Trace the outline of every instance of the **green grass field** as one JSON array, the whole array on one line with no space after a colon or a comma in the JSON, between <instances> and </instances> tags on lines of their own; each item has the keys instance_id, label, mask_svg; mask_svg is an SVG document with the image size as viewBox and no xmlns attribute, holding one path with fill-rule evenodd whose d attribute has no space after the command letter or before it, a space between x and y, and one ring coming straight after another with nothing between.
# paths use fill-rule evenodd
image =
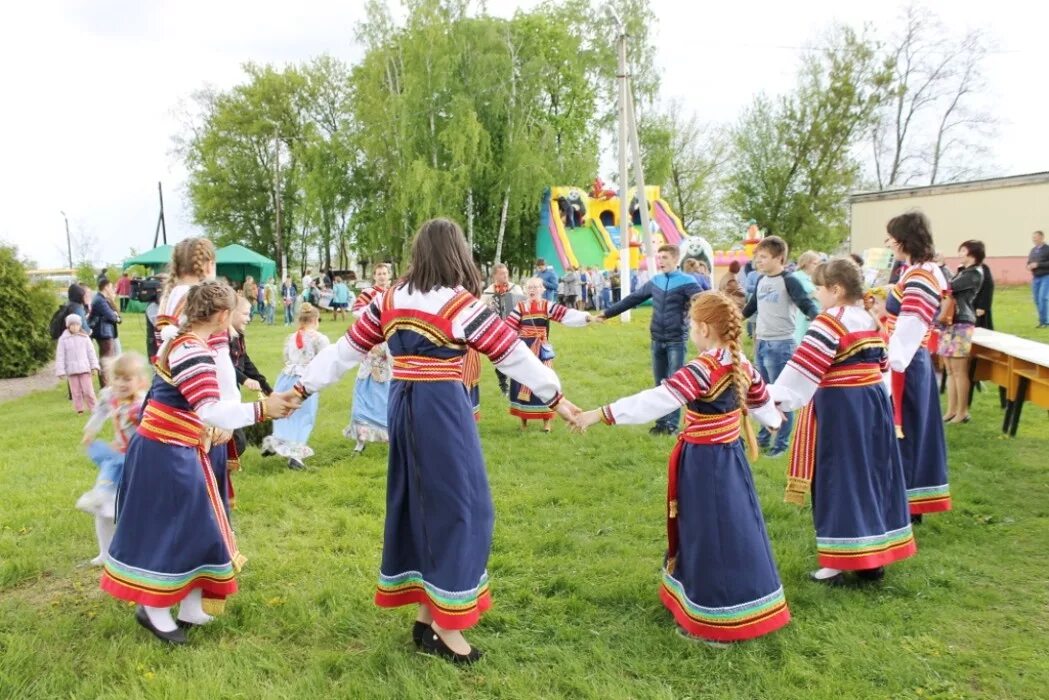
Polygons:
<instances>
[{"instance_id":1,"label":"green grass field","mask_svg":"<svg viewBox=\"0 0 1049 700\"><path fill-rule=\"evenodd\" d=\"M954 511L928 517L918 531L919 555L892 568L883 585L862 589L824 589L806 580L816 556L810 513L782 503L786 460L763 458L752 466L794 620L783 631L722 650L682 640L656 596L664 541L665 462L673 440L648 436L647 427L595 428L579 437L559 424L551 435L517 430L486 362L482 372L482 438L498 515L490 567L495 606L469 638L489 654L478 666L464 670L415 652L408 634L414 610L380 610L371 603L381 550L386 448L373 446L356 459L341 431L348 419L352 376L323 393L309 473L297 473L251 449L237 478L239 543L249 562L226 614L209 627L193 631L190 646L171 650L154 641L132 619L132 608L98 591L98 570L85 564L96 552L91 518L72 507L96 473L77 445L83 421L72 412L64 387L0 404L0 698L558 698L1036 698L1049 696L1049 469L1046 414L1029 406L1015 440L1000 437L1001 412L994 387L976 395L973 423L948 429ZM569 399L586 408L650 386L646 312L638 312L632 324L554 330L558 369ZM1002 289L995 303L998 329L1049 342L1049 331L1036 331L1029 289ZM257 364L275 380L285 329L255 325L249 330L249 349ZM138 316L123 326L125 348L144 337ZM326 320L321 328L334 339L344 327Z\"/></svg>"}]
</instances>

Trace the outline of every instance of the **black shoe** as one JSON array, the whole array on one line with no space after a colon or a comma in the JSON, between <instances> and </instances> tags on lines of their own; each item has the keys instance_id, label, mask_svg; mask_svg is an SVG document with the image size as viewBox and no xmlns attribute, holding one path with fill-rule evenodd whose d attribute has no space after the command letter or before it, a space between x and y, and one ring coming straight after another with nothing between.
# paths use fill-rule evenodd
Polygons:
<instances>
[{"instance_id":1,"label":"black shoe","mask_svg":"<svg viewBox=\"0 0 1049 700\"><path fill-rule=\"evenodd\" d=\"M272 450L268 449L264 449L259 453L263 457L267 457L274 456L276 453Z\"/></svg>"},{"instance_id":2,"label":"black shoe","mask_svg":"<svg viewBox=\"0 0 1049 700\"><path fill-rule=\"evenodd\" d=\"M471 664L479 660L483 655L483 651L473 646L468 654L459 654L450 649L431 627L429 633L424 633L421 640L421 648L424 652L432 654L456 664L467 665Z\"/></svg>"},{"instance_id":3,"label":"black shoe","mask_svg":"<svg viewBox=\"0 0 1049 700\"><path fill-rule=\"evenodd\" d=\"M413 625L412 636L415 646L421 648L423 643L423 638L428 632L432 633L432 629L430 625L416 620Z\"/></svg>"},{"instance_id":4,"label":"black shoe","mask_svg":"<svg viewBox=\"0 0 1049 700\"><path fill-rule=\"evenodd\" d=\"M885 575L885 567L877 567L877 568L862 570L857 570L856 573L857 577L865 581L874 582L881 581Z\"/></svg>"},{"instance_id":5,"label":"black shoe","mask_svg":"<svg viewBox=\"0 0 1049 700\"><path fill-rule=\"evenodd\" d=\"M811 572L809 575L810 580L816 583L830 587L837 587L845 585L845 576L843 571L833 576L826 578L820 578L816 577L815 572Z\"/></svg>"},{"instance_id":6,"label":"black shoe","mask_svg":"<svg viewBox=\"0 0 1049 700\"><path fill-rule=\"evenodd\" d=\"M180 629L187 630L199 626L198 624L180 619L176 619L176 624Z\"/></svg>"},{"instance_id":7,"label":"black shoe","mask_svg":"<svg viewBox=\"0 0 1049 700\"><path fill-rule=\"evenodd\" d=\"M185 645L188 641L184 629L177 627L175 631L164 632L156 628L149 619L144 607L138 606L136 610L135 617L136 621L160 640L172 645Z\"/></svg>"},{"instance_id":8,"label":"black shoe","mask_svg":"<svg viewBox=\"0 0 1049 700\"><path fill-rule=\"evenodd\" d=\"M912 514L910 518L911 525L918 525L922 524L923 518L922 514Z\"/></svg>"},{"instance_id":9,"label":"black shoe","mask_svg":"<svg viewBox=\"0 0 1049 700\"><path fill-rule=\"evenodd\" d=\"M287 464L289 469L294 470L304 470L305 466L303 462L295 458L289 458Z\"/></svg>"}]
</instances>

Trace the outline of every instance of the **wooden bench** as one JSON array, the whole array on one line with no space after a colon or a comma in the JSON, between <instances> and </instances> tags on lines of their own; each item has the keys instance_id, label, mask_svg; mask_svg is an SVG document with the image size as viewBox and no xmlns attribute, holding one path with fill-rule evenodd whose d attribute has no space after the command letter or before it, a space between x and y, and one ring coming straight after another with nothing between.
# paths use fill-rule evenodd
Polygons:
<instances>
[{"instance_id":1,"label":"wooden bench","mask_svg":"<svg viewBox=\"0 0 1049 700\"><path fill-rule=\"evenodd\" d=\"M970 368L970 378L975 381L989 381L999 386L1004 400L1005 415L1003 421L1002 432L1012 436L1016 435L1024 403L1029 401L1049 411L1049 345L1002 333L977 328L974 334Z\"/></svg>"}]
</instances>

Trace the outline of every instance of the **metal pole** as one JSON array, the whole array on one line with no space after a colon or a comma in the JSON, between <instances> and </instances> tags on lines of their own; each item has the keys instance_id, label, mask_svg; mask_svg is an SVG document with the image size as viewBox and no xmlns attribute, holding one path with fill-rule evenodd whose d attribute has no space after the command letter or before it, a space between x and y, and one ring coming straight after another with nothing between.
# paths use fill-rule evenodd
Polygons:
<instances>
[{"instance_id":1,"label":"metal pole","mask_svg":"<svg viewBox=\"0 0 1049 700\"><path fill-rule=\"evenodd\" d=\"M636 115L633 97L628 82L627 97L627 127L634 164L635 185L638 195L641 218L643 250L647 263L647 268L650 278L656 274L655 261L655 253L652 239L648 203L645 187L636 120Z\"/></svg>"},{"instance_id":2,"label":"metal pole","mask_svg":"<svg viewBox=\"0 0 1049 700\"><path fill-rule=\"evenodd\" d=\"M64 211L61 212L65 221L65 227L67 242L67 249L68 265L71 270L73 267L73 262L71 248L71 239L69 227L68 219Z\"/></svg>"},{"instance_id":3,"label":"metal pole","mask_svg":"<svg viewBox=\"0 0 1049 700\"><path fill-rule=\"evenodd\" d=\"M618 39L618 102L619 112L618 135L619 196L620 202L620 257L619 261L621 300L630 294L630 242L631 222L628 207L627 152L627 89L628 81L626 55L626 26L620 22L620 31ZM623 323L629 323L631 315L630 310L619 315Z\"/></svg>"},{"instance_id":4,"label":"metal pole","mask_svg":"<svg viewBox=\"0 0 1049 700\"><path fill-rule=\"evenodd\" d=\"M279 137L275 137L275 191L276 241L280 255L281 263L281 273L282 279L287 270L286 254L284 248L282 237L281 222L280 168L280 163L279 159L280 151L280 142Z\"/></svg>"},{"instance_id":5,"label":"metal pole","mask_svg":"<svg viewBox=\"0 0 1049 700\"><path fill-rule=\"evenodd\" d=\"M160 209L159 221L159 225L162 235L163 244L167 245L166 224L164 213L164 206L162 189L162 185L160 181L158 181L158 189Z\"/></svg>"}]
</instances>

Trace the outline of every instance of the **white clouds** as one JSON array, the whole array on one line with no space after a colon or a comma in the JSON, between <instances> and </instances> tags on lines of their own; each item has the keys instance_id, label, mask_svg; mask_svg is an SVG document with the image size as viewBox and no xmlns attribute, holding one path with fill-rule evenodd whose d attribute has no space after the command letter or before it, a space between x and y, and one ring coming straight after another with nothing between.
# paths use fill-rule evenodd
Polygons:
<instances>
[{"instance_id":1,"label":"white clouds","mask_svg":"<svg viewBox=\"0 0 1049 700\"><path fill-rule=\"evenodd\" d=\"M156 219L156 180L164 180L170 233L176 238L191 233L180 187L185 174L170 154L172 136L180 128L173 111L180 99L207 83L226 88L241 79L240 65L247 61L279 63L301 61L326 52L352 62L361 55L352 33L363 12L362 3L328 0L134 2L130 0L71 0L67 2L7 3L0 10L0 84L4 99L0 114L4 167L0 169L0 238L17 244L24 254L48 265L61 263L65 229L59 210L66 209L72 225L99 236L106 259L119 260L132 245L142 250L151 243ZM732 120L757 91L775 93L791 87L797 63L797 47L810 42L832 19L884 28L895 24L901 3L846 3L818 0L799 3L757 2L722 4L651 0L659 16L654 28L665 98L677 98L707 121ZM952 30L984 26L1003 50L988 60L987 73L1001 127L995 151L1002 170L1011 173L1049 169L1049 140L1044 133L1049 100L1043 85L1049 62L1041 31L1049 22L1047 5L1007 0L991 3L943 1L930 3ZM537 3L489 0L490 12L506 16Z\"/></svg>"}]
</instances>

